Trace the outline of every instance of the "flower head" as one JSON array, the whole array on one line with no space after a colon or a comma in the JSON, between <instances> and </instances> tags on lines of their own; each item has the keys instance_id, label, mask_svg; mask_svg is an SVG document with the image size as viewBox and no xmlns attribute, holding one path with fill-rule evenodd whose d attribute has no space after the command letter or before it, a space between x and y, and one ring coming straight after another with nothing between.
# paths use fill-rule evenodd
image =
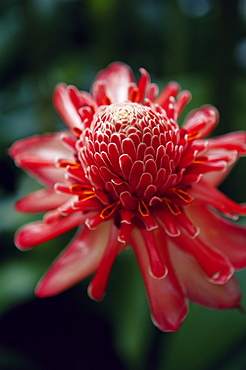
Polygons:
<instances>
[{"instance_id":1,"label":"flower head","mask_svg":"<svg viewBox=\"0 0 246 370\"><path fill-rule=\"evenodd\" d=\"M170 82L158 96L158 86L150 82L150 77L144 69L140 69L141 75L139 82L135 83L131 70L123 63L114 63L97 75L91 93L77 90L74 86L58 85L54 94L55 107L69 128L59 133L36 136L18 141L10 148L10 154L18 165L40 181L47 188L34 192L17 202L17 210L24 212L45 212L44 220L26 225L17 232L16 245L22 249L27 249L56 237L66 231L79 226L77 234L65 251L59 257L37 287L37 295L43 297L57 294L95 272L89 287L89 295L97 301L103 298L112 265L117 255L127 247L132 246L140 266L147 292L154 323L163 331L176 331L188 312L188 300L217 309L239 307L240 291L233 273L246 266L246 230L231 221L246 213L246 205L240 205L229 199L217 189L217 185L223 180L239 157L246 154L246 132L237 132L211 139L206 139L218 122L218 112L213 106L204 106L190 113L181 128L177 123L181 112L190 99L190 92L179 92L179 84Z\"/></svg>"}]
</instances>

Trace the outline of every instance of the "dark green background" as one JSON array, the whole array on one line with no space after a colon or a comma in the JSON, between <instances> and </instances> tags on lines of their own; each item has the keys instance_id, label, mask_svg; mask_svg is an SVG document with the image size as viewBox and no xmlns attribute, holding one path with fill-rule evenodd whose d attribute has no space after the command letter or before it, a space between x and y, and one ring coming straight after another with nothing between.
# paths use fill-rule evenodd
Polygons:
<instances>
[{"instance_id":1,"label":"dark green background","mask_svg":"<svg viewBox=\"0 0 246 370\"><path fill-rule=\"evenodd\" d=\"M86 291L89 279L57 297L46 299L36 299L33 292L36 283L56 256L71 239L73 232L25 253L17 250L12 242L15 229L25 223L42 216L16 214L13 208L14 202L20 197L39 187L35 182L14 166L7 154L8 147L16 140L38 133L51 132L64 128L63 124L52 106L52 95L55 84L62 81L68 84L75 84L80 90L89 90L92 81L97 72L115 60L120 60L130 65L138 79L139 75L138 69L143 66L150 72L153 81L162 87L170 80L177 80L184 89L189 89L194 97L181 118L181 123L188 110L209 103L219 108L221 119L215 135L246 128L246 0L86 0L82 1L40 0L1 0L0 5L0 216L0 258L0 370L98 369L163 370L187 369L192 370L242 370L246 368L246 315L235 310L217 312L191 304L189 315L178 333L162 333L151 324L145 293L134 256L130 250L118 257L112 272L106 297L102 303L95 303L88 298ZM245 173L245 160L241 160L221 188L225 193L238 202L245 201L246 178ZM246 272L237 273L244 293L246 295Z\"/></svg>"}]
</instances>

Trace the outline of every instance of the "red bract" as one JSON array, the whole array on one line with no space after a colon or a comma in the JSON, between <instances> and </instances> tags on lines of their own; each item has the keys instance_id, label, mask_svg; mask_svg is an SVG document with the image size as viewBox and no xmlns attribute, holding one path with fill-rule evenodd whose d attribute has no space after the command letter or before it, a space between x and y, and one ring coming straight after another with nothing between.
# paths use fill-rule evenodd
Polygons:
<instances>
[{"instance_id":1,"label":"red bract","mask_svg":"<svg viewBox=\"0 0 246 370\"><path fill-rule=\"evenodd\" d=\"M230 220L246 214L246 206L238 204L229 199L216 188L228 173L240 155L246 155L246 132L237 132L211 139L205 139L215 127L218 121L218 112L213 106L204 106L190 113L182 127L177 124L182 109L190 99L190 92L184 91L179 93L179 84L170 82L158 96L158 86L151 83L148 73L142 68L139 83L135 83L130 69L122 63L114 63L96 76L91 94L79 91L73 86L57 85L54 96L54 105L70 130L58 133L18 140L9 151L17 164L47 187L31 194L17 202L17 210L24 212L46 212L43 221L27 224L16 233L16 245L22 249L27 249L56 237L71 229L79 226L77 234L65 251L61 254L37 287L37 295L41 297L57 294L95 272L89 287L89 294L93 299L102 300L112 265L117 255L127 247L132 246L140 266L149 299L154 323L164 331L176 331L188 313L188 300L217 309L239 307L240 290L233 274L235 270L246 266L246 230Z\"/></svg>"}]
</instances>

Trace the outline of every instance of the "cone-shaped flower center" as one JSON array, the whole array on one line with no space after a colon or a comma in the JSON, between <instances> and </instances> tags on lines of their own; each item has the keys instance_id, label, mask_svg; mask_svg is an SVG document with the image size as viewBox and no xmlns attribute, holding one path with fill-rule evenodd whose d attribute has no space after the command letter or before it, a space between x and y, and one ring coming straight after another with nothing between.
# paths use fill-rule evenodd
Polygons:
<instances>
[{"instance_id":1,"label":"cone-shaped flower center","mask_svg":"<svg viewBox=\"0 0 246 370\"><path fill-rule=\"evenodd\" d=\"M110 128L113 132L126 132L126 136L129 128L134 127L141 132L142 132L144 128L152 125L156 126L158 123L163 124L167 123L167 118L157 113L152 109L137 103L126 102L124 103L116 104L112 104L108 106L104 106L100 108L96 114L91 126L91 131L104 132Z\"/></svg>"},{"instance_id":2,"label":"cone-shaped flower center","mask_svg":"<svg viewBox=\"0 0 246 370\"><path fill-rule=\"evenodd\" d=\"M180 158L185 155L186 149L189 144L189 140L185 130L181 130L175 121L167 117L166 112L158 107L158 111L153 108L130 102L120 103L107 106L102 106L95 115L90 127L85 130L78 143L80 159L86 171L86 175L100 200L106 205L113 204L128 210L140 212L142 216L149 215L149 208L164 202L169 210L174 214L180 214L180 209L175 199L182 205L192 200L180 185L185 169ZM104 198L107 193L107 199Z\"/></svg>"}]
</instances>

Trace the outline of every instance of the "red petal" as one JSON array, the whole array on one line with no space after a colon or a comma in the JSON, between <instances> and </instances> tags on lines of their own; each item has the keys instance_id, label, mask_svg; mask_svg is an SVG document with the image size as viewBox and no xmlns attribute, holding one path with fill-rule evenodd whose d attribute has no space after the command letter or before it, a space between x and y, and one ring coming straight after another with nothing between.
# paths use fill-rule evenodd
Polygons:
<instances>
[{"instance_id":1,"label":"red petal","mask_svg":"<svg viewBox=\"0 0 246 370\"><path fill-rule=\"evenodd\" d=\"M166 85L166 86L161 93L157 98L155 102L157 104L166 109L169 103L169 99L171 96L175 97L179 91L180 89L180 87L178 83L174 82L170 82L170 83Z\"/></svg>"},{"instance_id":2,"label":"red petal","mask_svg":"<svg viewBox=\"0 0 246 370\"><path fill-rule=\"evenodd\" d=\"M139 181L138 185L136 187L136 193L138 197L142 197L146 189L153 181L153 180L152 176L148 173L142 173L140 178Z\"/></svg>"},{"instance_id":3,"label":"red petal","mask_svg":"<svg viewBox=\"0 0 246 370\"><path fill-rule=\"evenodd\" d=\"M98 81L93 85L93 94L95 98L96 103L98 106L105 105L110 105L111 103L111 101L106 92L106 87L104 82Z\"/></svg>"},{"instance_id":4,"label":"red petal","mask_svg":"<svg viewBox=\"0 0 246 370\"><path fill-rule=\"evenodd\" d=\"M134 78L130 69L127 65L119 62L116 62L109 65L106 69L99 72L96 78L94 83L95 87L93 85L93 95L95 96L96 92L96 84L99 82L105 84L107 94L113 103L119 103L128 100L128 88L130 83L134 81Z\"/></svg>"},{"instance_id":5,"label":"red petal","mask_svg":"<svg viewBox=\"0 0 246 370\"><path fill-rule=\"evenodd\" d=\"M204 106L200 108L192 111L188 116L184 124L184 128L186 129L189 134L193 134L198 133L197 137L200 139L205 137L211 133L216 126L218 122L218 112L214 107L210 106Z\"/></svg>"},{"instance_id":6,"label":"red petal","mask_svg":"<svg viewBox=\"0 0 246 370\"><path fill-rule=\"evenodd\" d=\"M211 139L207 140L208 145L206 154L209 155L211 154L212 156L217 155L225 156L225 160L227 161L227 167L226 171L222 172L214 172L210 174L206 174L204 178L212 185L217 186L224 180L232 169L237 159L241 156L246 155L246 132L236 132L228 134Z\"/></svg>"},{"instance_id":7,"label":"red petal","mask_svg":"<svg viewBox=\"0 0 246 370\"><path fill-rule=\"evenodd\" d=\"M184 211L179 214L180 215L175 216L176 222L178 225L185 229L186 232L193 238L199 235L199 228L196 227L195 224L193 224L187 216L185 212Z\"/></svg>"},{"instance_id":8,"label":"red petal","mask_svg":"<svg viewBox=\"0 0 246 370\"><path fill-rule=\"evenodd\" d=\"M130 185L134 190L137 185L138 185L140 178L144 171L144 165L142 161L138 160L139 161L135 161L132 166L131 169L129 176L129 181Z\"/></svg>"},{"instance_id":9,"label":"red petal","mask_svg":"<svg viewBox=\"0 0 246 370\"><path fill-rule=\"evenodd\" d=\"M82 216L81 212L77 212L66 217L63 217L55 222L47 224L47 223L39 221L28 224L18 230L15 239L15 243L18 248L23 249L28 249L37 245L48 241L66 232L71 229L76 227L84 222L84 221L88 216L88 214Z\"/></svg>"},{"instance_id":10,"label":"red petal","mask_svg":"<svg viewBox=\"0 0 246 370\"><path fill-rule=\"evenodd\" d=\"M150 268L149 272L154 278L159 279L163 279L168 274L168 270L164 264L164 261L162 260L162 256L158 248L158 244L155 239L154 234L152 231L147 230L143 229L141 231L145 244L149 259L149 262Z\"/></svg>"},{"instance_id":11,"label":"red petal","mask_svg":"<svg viewBox=\"0 0 246 370\"><path fill-rule=\"evenodd\" d=\"M175 108L178 114L179 117L180 115L183 110L185 106L191 99L191 93L188 91L183 91L178 95L177 100L175 106Z\"/></svg>"},{"instance_id":12,"label":"red petal","mask_svg":"<svg viewBox=\"0 0 246 370\"><path fill-rule=\"evenodd\" d=\"M134 225L129 221L129 217L128 216L125 220L123 215L127 213L130 214L130 221L133 216L133 214L132 212L124 211L122 212L121 213L121 219L122 217L121 224L119 234L118 238L117 238L120 243L125 244L126 244L127 241L134 227Z\"/></svg>"},{"instance_id":13,"label":"red petal","mask_svg":"<svg viewBox=\"0 0 246 370\"><path fill-rule=\"evenodd\" d=\"M170 254L177 274L187 290L188 298L192 301L198 304L215 309L238 308L241 297L240 290L235 278L233 277L225 284L223 285L211 283L205 276L197 262L185 253L178 249L172 244L170 247Z\"/></svg>"},{"instance_id":14,"label":"red petal","mask_svg":"<svg viewBox=\"0 0 246 370\"><path fill-rule=\"evenodd\" d=\"M153 159L148 159L145 163L145 172L150 173L155 181L157 174L157 172L158 169L156 163Z\"/></svg>"},{"instance_id":15,"label":"red petal","mask_svg":"<svg viewBox=\"0 0 246 370\"><path fill-rule=\"evenodd\" d=\"M127 154L122 154L119 158L119 165L121 169L123 176L124 179L128 180L129 176L132 167L133 161L132 163L132 158Z\"/></svg>"},{"instance_id":16,"label":"red petal","mask_svg":"<svg viewBox=\"0 0 246 370\"><path fill-rule=\"evenodd\" d=\"M176 221L176 217L178 216L173 216L171 212L168 209L167 211L163 210L156 210L155 213L158 223L162 226L165 231L169 236L174 237L180 235L180 228L177 222Z\"/></svg>"},{"instance_id":17,"label":"red petal","mask_svg":"<svg viewBox=\"0 0 246 370\"><path fill-rule=\"evenodd\" d=\"M151 100L149 101L153 102L158 94L159 88L157 87L159 86L153 83L150 83L148 86L147 92L146 96L148 100Z\"/></svg>"},{"instance_id":18,"label":"red petal","mask_svg":"<svg viewBox=\"0 0 246 370\"><path fill-rule=\"evenodd\" d=\"M122 141L122 151L124 154L128 154L134 162L136 159L136 147L134 141L129 138L127 138Z\"/></svg>"},{"instance_id":19,"label":"red petal","mask_svg":"<svg viewBox=\"0 0 246 370\"><path fill-rule=\"evenodd\" d=\"M57 194L55 191L47 189L42 189L32 193L17 201L16 205L16 209L20 212L25 212L29 213L38 212L46 212L46 211L54 209L58 207L64 203L70 198L71 198L71 195L61 194Z\"/></svg>"},{"instance_id":20,"label":"red petal","mask_svg":"<svg viewBox=\"0 0 246 370\"><path fill-rule=\"evenodd\" d=\"M125 191L120 194L120 199L123 206L124 207L129 210L133 210L135 209L137 205L137 201L135 197L134 199L133 197L129 191Z\"/></svg>"},{"instance_id":21,"label":"red petal","mask_svg":"<svg viewBox=\"0 0 246 370\"><path fill-rule=\"evenodd\" d=\"M218 151L219 155L225 154L228 157L224 160L226 161L226 165L223 171L215 171L209 172L204 174L203 179L210 184L216 187L220 185L219 184L223 182L223 180L227 177L234 166L238 158L238 153L235 151L228 152L223 149L219 150ZM213 156L215 152L217 151L212 149ZM210 152L205 153L209 156L208 157L210 156Z\"/></svg>"},{"instance_id":22,"label":"red petal","mask_svg":"<svg viewBox=\"0 0 246 370\"><path fill-rule=\"evenodd\" d=\"M74 161L72 153L64 146L60 140L61 133L55 134L51 134L40 136L35 136L15 142L10 149L9 153L15 161L17 165L25 169L28 173L37 178L44 184L53 187L54 183L64 180L64 170L56 168L56 160L59 158L65 158L69 161Z\"/></svg>"},{"instance_id":23,"label":"red petal","mask_svg":"<svg viewBox=\"0 0 246 370\"><path fill-rule=\"evenodd\" d=\"M116 257L120 250L121 243L117 239L119 232L118 228L113 225L111 227L109 239L107 244L102 258L98 267L95 275L89 287L88 292L91 298L95 300L100 301L104 296L111 269L114 261Z\"/></svg>"},{"instance_id":24,"label":"red petal","mask_svg":"<svg viewBox=\"0 0 246 370\"><path fill-rule=\"evenodd\" d=\"M213 207L226 216L230 217L237 220L237 215L246 215L246 205L241 205L233 201L226 196L213 186L208 183L202 179L198 183L194 184L189 191L189 193L193 198L201 201L205 204L209 205Z\"/></svg>"},{"instance_id":25,"label":"red petal","mask_svg":"<svg viewBox=\"0 0 246 370\"><path fill-rule=\"evenodd\" d=\"M228 257L235 268L240 269L246 267L246 228L232 222L210 210L205 205L200 202L194 201L187 209L187 213L189 217L200 229L200 237L211 247L219 250Z\"/></svg>"},{"instance_id":26,"label":"red petal","mask_svg":"<svg viewBox=\"0 0 246 370\"><path fill-rule=\"evenodd\" d=\"M60 115L64 121L71 130L76 132L76 128L77 130L81 131L83 127L82 121L76 107L75 107L74 103L71 99L69 92L69 87L63 84L60 84L56 87L53 98L54 105L57 111Z\"/></svg>"},{"instance_id":27,"label":"red petal","mask_svg":"<svg viewBox=\"0 0 246 370\"><path fill-rule=\"evenodd\" d=\"M144 280L152 313L152 317L154 324L162 330L170 332L178 330L179 327L186 316L188 311L187 303L182 290L171 265L167 254L165 251L166 246L164 238L157 239L159 244L161 242L165 263L168 268L168 275L162 279L156 279L151 276L149 272L149 262L147 253L144 245L144 241L139 231L134 229L131 240L133 247L137 257Z\"/></svg>"},{"instance_id":28,"label":"red petal","mask_svg":"<svg viewBox=\"0 0 246 370\"><path fill-rule=\"evenodd\" d=\"M241 155L245 155L246 153L246 132L244 131L237 131L239 132L235 132L224 135L214 138L208 140L208 149L225 149L230 151L234 151L235 150Z\"/></svg>"},{"instance_id":29,"label":"red petal","mask_svg":"<svg viewBox=\"0 0 246 370\"><path fill-rule=\"evenodd\" d=\"M193 239L189 236L182 233L175 238L174 242L178 247L194 257L210 281L217 284L224 284L230 279L234 272L234 270L228 258L220 252L207 246L201 239L197 237Z\"/></svg>"},{"instance_id":30,"label":"red petal","mask_svg":"<svg viewBox=\"0 0 246 370\"><path fill-rule=\"evenodd\" d=\"M140 70L141 75L140 79L138 83L139 94L139 103L142 103L144 98L145 98L146 92L146 90L148 86L150 81L150 77L148 73L144 68L140 68L139 72Z\"/></svg>"},{"instance_id":31,"label":"red petal","mask_svg":"<svg viewBox=\"0 0 246 370\"><path fill-rule=\"evenodd\" d=\"M190 165L185 172L186 176L189 176L190 174L194 175L205 174L211 172L215 173L222 172L226 171L227 167L227 165L226 161L224 161L210 162L209 160L205 163L200 163L196 164L196 163Z\"/></svg>"},{"instance_id":32,"label":"red petal","mask_svg":"<svg viewBox=\"0 0 246 370\"><path fill-rule=\"evenodd\" d=\"M116 173L120 173L121 170L119 164L119 159L120 155L119 150L116 144L114 143L110 143L108 146L108 153L109 159L113 168L114 168Z\"/></svg>"},{"instance_id":33,"label":"red petal","mask_svg":"<svg viewBox=\"0 0 246 370\"><path fill-rule=\"evenodd\" d=\"M51 268L38 285L36 289L36 294L40 297L45 297L57 294L67 289L82 280L95 271L102 256L104 251L109 232L109 227L105 224L98 226L98 229L92 231L84 227L65 250L53 264Z\"/></svg>"}]
</instances>

